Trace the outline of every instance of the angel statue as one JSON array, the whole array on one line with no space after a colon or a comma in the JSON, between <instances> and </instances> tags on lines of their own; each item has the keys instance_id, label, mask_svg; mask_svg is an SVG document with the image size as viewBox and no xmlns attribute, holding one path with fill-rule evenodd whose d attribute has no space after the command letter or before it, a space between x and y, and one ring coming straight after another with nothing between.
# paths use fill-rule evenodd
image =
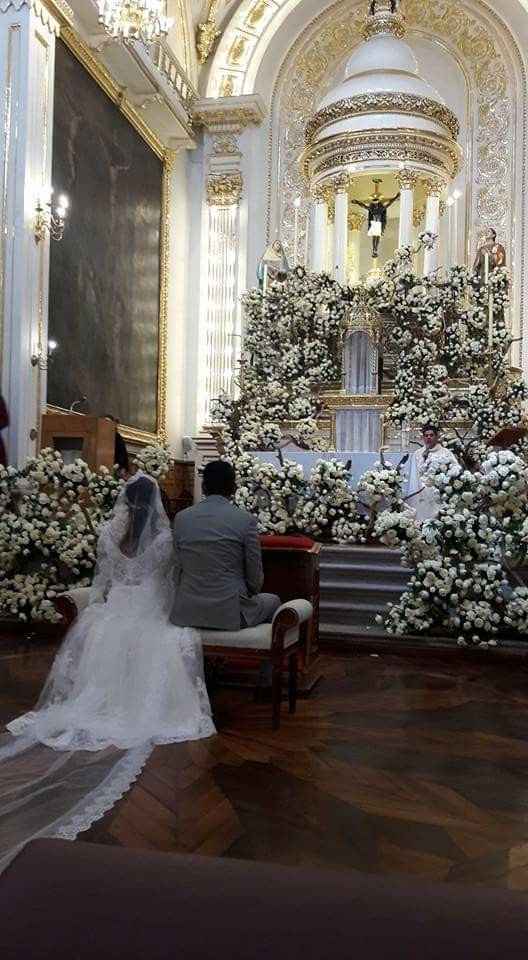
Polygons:
<instances>
[{"instance_id":1,"label":"angel statue","mask_svg":"<svg viewBox=\"0 0 528 960\"><path fill-rule=\"evenodd\" d=\"M400 193L391 198L385 200L379 192L379 185L382 179L372 179L375 186L374 191L370 196L368 205L359 200L353 199L350 201L368 211L368 236L372 237L372 256L374 260L378 257L380 239L385 231L387 220L387 210L395 201L399 199Z\"/></svg>"},{"instance_id":2,"label":"angel statue","mask_svg":"<svg viewBox=\"0 0 528 960\"><path fill-rule=\"evenodd\" d=\"M283 245L280 240L276 240L268 246L259 262L257 273L257 277L259 288L265 293L269 281L283 281L291 269L286 256Z\"/></svg>"},{"instance_id":3,"label":"angel statue","mask_svg":"<svg viewBox=\"0 0 528 960\"><path fill-rule=\"evenodd\" d=\"M504 246L497 242L497 234L494 228L488 228L478 241L476 254L473 266L473 273L477 275L482 283L487 283L489 272L495 268L504 267L506 264L506 252Z\"/></svg>"}]
</instances>

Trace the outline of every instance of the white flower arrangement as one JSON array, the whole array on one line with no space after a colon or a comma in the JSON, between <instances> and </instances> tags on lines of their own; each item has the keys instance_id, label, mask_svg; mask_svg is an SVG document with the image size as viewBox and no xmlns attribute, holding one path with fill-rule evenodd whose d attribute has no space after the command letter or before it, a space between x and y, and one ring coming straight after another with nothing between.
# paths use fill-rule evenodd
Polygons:
<instances>
[{"instance_id":1,"label":"white flower arrangement","mask_svg":"<svg viewBox=\"0 0 528 960\"><path fill-rule=\"evenodd\" d=\"M478 473L471 473L458 465L440 466L431 472L429 480L438 489L441 499L440 514L409 534L382 514L378 521L376 533L392 546L402 544L417 564L408 588L398 603L390 606L386 620L387 631L397 635L428 632L435 629L455 634L460 645L495 646L501 633L510 630L527 633L528 622L525 618L527 595L521 587L511 588L508 581L510 565L527 560L524 540L528 538L528 466L510 451L489 454Z\"/></svg>"},{"instance_id":2,"label":"white flower arrangement","mask_svg":"<svg viewBox=\"0 0 528 960\"><path fill-rule=\"evenodd\" d=\"M170 467L171 456L168 448L160 445L147 445L138 452L134 454L132 461L137 468L157 479L161 479L167 474Z\"/></svg>"},{"instance_id":3,"label":"white flower arrangement","mask_svg":"<svg viewBox=\"0 0 528 960\"><path fill-rule=\"evenodd\" d=\"M0 467L0 619L16 619L22 622L41 621L56 621L60 619L53 604L55 595L74 586L87 586L91 582L95 566L98 531L102 522L108 518L123 482L112 472L103 467L95 474L81 459L66 465L57 451L45 448L39 456L29 459L23 469ZM152 447L137 458L145 471L156 477L163 473L168 454L163 450Z\"/></svg>"}]
</instances>

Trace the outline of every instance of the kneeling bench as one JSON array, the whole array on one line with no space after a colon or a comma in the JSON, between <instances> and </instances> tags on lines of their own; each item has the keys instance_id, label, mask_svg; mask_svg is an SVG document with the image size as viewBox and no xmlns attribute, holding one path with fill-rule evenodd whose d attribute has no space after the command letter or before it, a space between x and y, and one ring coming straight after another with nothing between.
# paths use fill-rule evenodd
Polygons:
<instances>
[{"instance_id":1,"label":"kneeling bench","mask_svg":"<svg viewBox=\"0 0 528 960\"><path fill-rule=\"evenodd\" d=\"M307 600L297 599L283 604L278 608L271 623L241 629L237 631L209 630L199 630L202 638L204 657L226 661L230 659L239 660L242 653L245 660L256 664L271 661L272 669L272 719L273 729L277 729L280 725L281 692L282 671L287 661L288 667L288 686L289 712L294 713L296 708L297 692L298 656L301 651L305 651L313 614L313 607Z\"/></svg>"},{"instance_id":2,"label":"kneeling bench","mask_svg":"<svg viewBox=\"0 0 528 960\"><path fill-rule=\"evenodd\" d=\"M289 698L289 712L294 713L296 708L297 690L298 658L300 651L305 652L313 615L313 606L307 601L302 599L290 600L278 608L271 623L241 629L237 631L209 630L199 630L202 638L204 656L225 661L230 659L239 660L241 655L249 661L257 664L270 661L272 666L272 721L273 729L280 727L281 691L282 671L287 662L289 670L288 688ZM89 602L90 588L76 588L56 598L55 605L69 626Z\"/></svg>"}]
</instances>

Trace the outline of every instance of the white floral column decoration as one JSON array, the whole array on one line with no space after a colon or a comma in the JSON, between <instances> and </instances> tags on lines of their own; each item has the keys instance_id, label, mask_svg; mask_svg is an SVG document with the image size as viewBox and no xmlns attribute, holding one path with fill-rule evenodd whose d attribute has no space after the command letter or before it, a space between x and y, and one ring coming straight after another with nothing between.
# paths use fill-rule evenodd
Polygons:
<instances>
[{"instance_id":1,"label":"white floral column decoration","mask_svg":"<svg viewBox=\"0 0 528 960\"><path fill-rule=\"evenodd\" d=\"M211 401L223 394L232 396L234 392L234 377L241 348L242 334L240 297L246 287L247 231L247 192L244 188L246 178L244 150L246 145L244 139L250 136L249 127L261 124L266 111L259 96L244 96L202 100L197 103L193 112L193 119L205 128L204 143L206 163L205 170L205 213L202 243L202 259L204 274L200 295L200 371L198 389L198 428L211 422Z\"/></svg>"}]
</instances>

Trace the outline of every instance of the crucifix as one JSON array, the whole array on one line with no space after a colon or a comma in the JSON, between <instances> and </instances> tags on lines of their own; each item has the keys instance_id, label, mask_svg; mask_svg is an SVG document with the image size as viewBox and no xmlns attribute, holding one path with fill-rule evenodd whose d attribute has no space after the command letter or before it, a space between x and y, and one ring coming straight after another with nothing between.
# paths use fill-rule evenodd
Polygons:
<instances>
[{"instance_id":1,"label":"crucifix","mask_svg":"<svg viewBox=\"0 0 528 960\"><path fill-rule=\"evenodd\" d=\"M393 198L385 199L380 193L379 186L383 181L379 178L373 178L374 190L370 196L368 205L359 200L353 199L350 201L368 211L368 234L372 239L372 256L375 260L378 256L380 239L385 231L387 220L387 210L400 196L399 191Z\"/></svg>"}]
</instances>

